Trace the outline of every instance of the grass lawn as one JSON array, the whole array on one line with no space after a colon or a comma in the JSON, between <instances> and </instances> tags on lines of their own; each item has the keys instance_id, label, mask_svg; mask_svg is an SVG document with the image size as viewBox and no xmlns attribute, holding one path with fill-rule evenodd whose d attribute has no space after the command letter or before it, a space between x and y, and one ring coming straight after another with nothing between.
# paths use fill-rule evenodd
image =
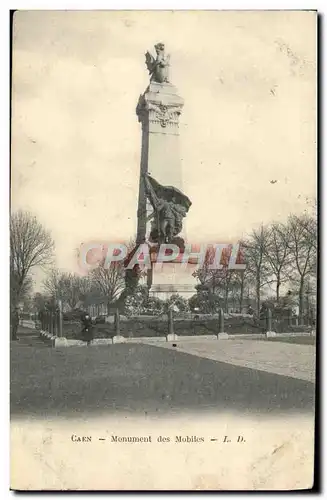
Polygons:
<instances>
[{"instance_id":1,"label":"grass lawn","mask_svg":"<svg viewBox=\"0 0 327 500\"><path fill-rule=\"evenodd\" d=\"M38 416L42 417L53 416L71 417L110 414L114 412L138 412L152 414L161 414L186 411L232 411L242 413L274 413L282 411L313 412L314 385L309 382L202 358L192 355L148 345L136 344L118 344L103 346L59 348L54 349L37 342L37 337L21 336L20 342L11 342L11 417Z\"/></svg>"}]
</instances>

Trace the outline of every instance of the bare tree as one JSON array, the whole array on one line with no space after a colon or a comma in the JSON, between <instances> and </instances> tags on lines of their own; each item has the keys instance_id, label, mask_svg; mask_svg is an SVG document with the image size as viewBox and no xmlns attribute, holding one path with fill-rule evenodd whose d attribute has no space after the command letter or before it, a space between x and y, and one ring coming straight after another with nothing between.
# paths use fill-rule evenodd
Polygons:
<instances>
[{"instance_id":1,"label":"bare tree","mask_svg":"<svg viewBox=\"0 0 327 500\"><path fill-rule=\"evenodd\" d=\"M252 277L247 268L245 269L234 272L233 280L232 285L233 283L233 295L235 300L237 300L238 306L239 311L242 312L246 289L249 289L250 285L252 285L251 280Z\"/></svg>"},{"instance_id":2,"label":"bare tree","mask_svg":"<svg viewBox=\"0 0 327 500\"><path fill-rule=\"evenodd\" d=\"M41 311L45 308L47 303L51 300L51 297L42 293L38 292L37 291L34 295L33 300L33 304L35 309L40 312Z\"/></svg>"},{"instance_id":3,"label":"bare tree","mask_svg":"<svg viewBox=\"0 0 327 500\"><path fill-rule=\"evenodd\" d=\"M97 287L100 293L106 297L108 312L109 315L109 308L113 301L117 299L125 288L125 270L123 262L112 262L109 267L105 265L105 258L103 261L95 268L91 271L89 275L91 283Z\"/></svg>"},{"instance_id":4,"label":"bare tree","mask_svg":"<svg viewBox=\"0 0 327 500\"><path fill-rule=\"evenodd\" d=\"M201 287L210 288L213 294L221 292L222 289L225 289L225 282L229 277L227 279L228 269L228 264L230 256L231 250L230 248L223 249L220 260L219 264L223 265L221 269L214 268L212 265L214 261L215 255L215 251L214 247L209 247L207 250L204 261L202 266L197 269L192 275L199 280Z\"/></svg>"},{"instance_id":5,"label":"bare tree","mask_svg":"<svg viewBox=\"0 0 327 500\"><path fill-rule=\"evenodd\" d=\"M214 283L215 283L214 287L215 291L214 293L218 293L218 296L221 296L223 305L224 312L228 312L230 294L233 288L235 275L235 272L229 269L228 268L228 264L223 263L222 269L217 270L213 277Z\"/></svg>"},{"instance_id":6,"label":"bare tree","mask_svg":"<svg viewBox=\"0 0 327 500\"><path fill-rule=\"evenodd\" d=\"M249 275L255 283L255 294L258 317L260 313L261 301L261 291L264 286L272 282L271 275L267 260L265 250L266 252L269 232L266 227L262 226L257 230L253 230L246 241L241 244L244 249L244 254L247 268Z\"/></svg>"},{"instance_id":7,"label":"bare tree","mask_svg":"<svg viewBox=\"0 0 327 500\"><path fill-rule=\"evenodd\" d=\"M90 281L88 277L82 277L72 273L63 272L57 269L52 269L43 284L45 291L53 298L57 300L61 299L64 305L68 305L72 309L76 308L81 300L83 301L90 289Z\"/></svg>"},{"instance_id":8,"label":"bare tree","mask_svg":"<svg viewBox=\"0 0 327 500\"><path fill-rule=\"evenodd\" d=\"M38 221L35 216L25 211L19 210L11 215L10 226L10 260L11 282L11 306L16 309L22 297L23 292L32 269L38 266L44 267L51 262L53 254L54 244L50 234ZM14 341L17 337L17 328L12 328L12 338Z\"/></svg>"},{"instance_id":9,"label":"bare tree","mask_svg":"<svg viewBox=\"0 0 327 500\"><path fill-rule=\"evenodd\" d=\"M264 255L269 265L272 277L271 283L276 282L276 301L279 302L280 296L280 288L282 284L288 280L288 274L287 272L291 257L290 253L289 242L290 233L285 225L280 223L275 223L267 228L266 237L264 241L263 249Z\"/></svg>"},{"instance_id":10,"label":"bare tree","mask_svg":"<svg viewBox=\"0 0 327 500\"><path fill-rule=\"evenodd\" d=\"M207 289L209 293L219 297L225 311L228 312L229 300L232 292L234 302L236 295L236 289L241 291L240 307L242 308L244 290L245 276L243 271L234 270L229 268L229 263L232 251L232 244L228 248L223 249L220 261L221 269L211 268L214 258L214 248L209 248L206 254L204 265L196 270L193 274L200 282L200 289ZM239 278L241 273L244 278Z\"/></svg>"},{"instance_id":11,"label":"bare tree","mask_svg":"<svg viewBox=\"0 0 327 500\"><path fill-rule=\"evenodd\" d=\"M303 322L304 302L305 294L305 285L308 278L316 273L316 241L317 237L315 234L316 222L314 218L305 214L300 216L292 215L289 217L287 226L288 232L288 245L291 257L292 257L291 276L296 282L298 286L299 306L299 319L301 325Z\"/></svg>"},{"instance_id":12,"label":"bare tree","mask_svg":"<svg viewBox=\"0 0 327 500\"><path fill-rule=\"evenodd\" d=\"M46 294L51 297L57 297L62 295L61 284L61 280L62 274L59 270L55 268L51 268L47 274L47 276L44 281L43 283L43 287Z\"/></svg>"},{"instance_id":13,"label":"bare tree","mask_svg":"<svg viewBox=\"0 0 327 500\"><path fill-rule=\"evenodd\" d=\"M212 260L212 252L210 248L206 253L203 265L194 271L193 275L199 282L201 287L206 287L209 283L214 281L213 279L215 270L210 269L210 265ZM215 282L214 282L212 286L215 286Z\"/></svg>"},{"instance_id":14,"label":"bare tree","mask_svg":"<svg viewBox=\"0 0 327 500\"><path fill-rule=\"evenodd\" d=\"M25 301L29 297L33 287L33 279L29 276L26 277L21 287L20 284L20 280L17 272L13 269L11 269L10 276L10 302L11 300L10 306L12 311L17 305L17 296L19 296L19 301L21 302Z\"/></svg>"}]
</instances>

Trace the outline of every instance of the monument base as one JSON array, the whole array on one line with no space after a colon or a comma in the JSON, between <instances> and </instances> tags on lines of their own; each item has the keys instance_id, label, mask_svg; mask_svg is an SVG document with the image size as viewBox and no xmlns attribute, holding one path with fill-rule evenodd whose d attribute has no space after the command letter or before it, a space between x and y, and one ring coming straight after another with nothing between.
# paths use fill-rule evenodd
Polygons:
<instances>
[{"instance_id":1,"label":"monument base","mask_svg":"<svg viewBox=\"0 0 327 500\"><path fill-rule=\"evenodd\" d=\"M158 298L162 300L168 300L172 295L177 294L186 299L191 298L196 292L196 278L191 275L195 270L195 265L188 265L186 268L179 263L164 263L160 265L156 263L152 266L151 273L151 282L149 290L149 296Z\"/></svg>"},{"instance_id":2,"label":"monument base","mask_svg":"<svg viewBox=\"0 0 327 500\"><path fill-rule=\"evenodd\" d=\"M180 338L175 334L168 334L166 338L166 341L169 342L173 342L178 340Z\"/></svg>"},{"instance_id":3,"label":"monument base","mask_svg":"<svg viewBox=\"0 0 327 500\"><path fill-rule=\"evenodd\" d=\"M219 334L218 332L217 339L220 340L224 340L229 339L229 335L225 332L220 332Z\"/></svg>"}]
</instances>

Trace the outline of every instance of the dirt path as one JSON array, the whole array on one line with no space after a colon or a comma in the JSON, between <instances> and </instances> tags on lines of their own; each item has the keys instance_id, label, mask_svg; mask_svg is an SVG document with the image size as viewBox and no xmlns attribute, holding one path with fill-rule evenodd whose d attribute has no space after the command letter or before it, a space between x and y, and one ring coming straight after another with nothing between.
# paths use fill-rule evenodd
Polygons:
<instances>
[{"instance_id":1,"label":"dirt path","mask_svg":"<svg viewBox=\"0 0 327 500\"><path fill-rule=\"evenodd\" d=\"M204 358L267 372L313 382L315 381L315 346L311 345L306 345L288 344L280 342L269 342L253 340L198 340L178 341L175 348L172 342L159 342L146 339L145 343L162 347L198 356Z\"/></svg>"},{"instance_id":2,"label":"dirt path","mask_svg":"<svg viewBox=\"0 0 327 500\"><path fill-rule=\"evenodd\" d=\"M12 342L13 346L24 347L34 347L41 348L48 347L39 337L39 331L34 329L22 327L20 326L17 333L18 340L14 342Z\"/></svg>"}]
</instances>

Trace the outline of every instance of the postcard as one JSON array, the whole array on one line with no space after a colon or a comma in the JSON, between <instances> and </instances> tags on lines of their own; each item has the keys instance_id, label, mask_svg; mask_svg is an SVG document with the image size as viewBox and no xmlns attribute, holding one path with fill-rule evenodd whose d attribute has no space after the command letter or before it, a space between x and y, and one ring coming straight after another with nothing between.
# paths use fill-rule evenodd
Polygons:
<instances>
[{"instance_id":1,"label":"postcard","mask_svg":"<svg viewBox=\"0 0 327 500\"><path fill-rule=\"evenodd\" d=\"M17 10L12 21L10 280L10 380L11 490L176 491L311 490L314 482L315 359L317 307L317 11L137 11Z\"/></svg>"}]
</instances>

